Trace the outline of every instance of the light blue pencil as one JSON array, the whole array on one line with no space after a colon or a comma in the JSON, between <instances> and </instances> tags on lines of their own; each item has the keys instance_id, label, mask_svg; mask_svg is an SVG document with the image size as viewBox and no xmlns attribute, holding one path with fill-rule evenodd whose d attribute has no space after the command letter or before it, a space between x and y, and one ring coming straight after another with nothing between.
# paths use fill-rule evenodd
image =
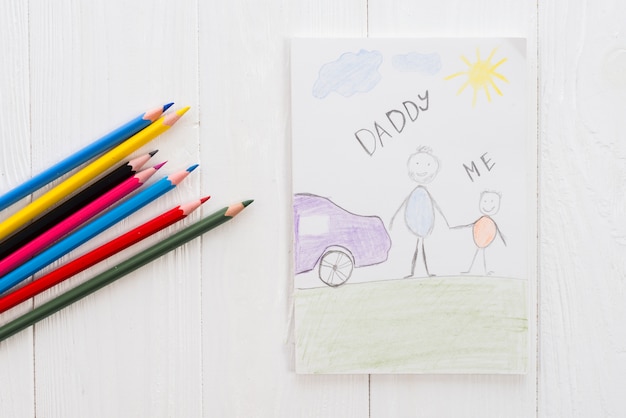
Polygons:
<instances>
[{"instance_id":1,"label":"light blue pencil","mask_svg":"<svg viewBox=\"0 0 626 418\"><path fill-rule=\"evenodd\" d=\"M58 163L49 168L8 192L0 197L0 210L5 209L22 198L30 194L82 164L116 146L145 128L160 117L174 103L169 103L165 105L145 112L139 116L90 144Z\"/></svg>"},{"instance_id":2,"label":"light blue pencil","mask_svg":"<svg viewBox=\"0 0 626 418\"><path fill-rule=\"evenodd\" d=\"M184 178L198 166L197 164L185 170L167 176L102 215L88 224L79 229L4 276L0 278L0 293L3 293L40 270L120 221L162 195L176 187Z\"/></svg>"}]
</instances>

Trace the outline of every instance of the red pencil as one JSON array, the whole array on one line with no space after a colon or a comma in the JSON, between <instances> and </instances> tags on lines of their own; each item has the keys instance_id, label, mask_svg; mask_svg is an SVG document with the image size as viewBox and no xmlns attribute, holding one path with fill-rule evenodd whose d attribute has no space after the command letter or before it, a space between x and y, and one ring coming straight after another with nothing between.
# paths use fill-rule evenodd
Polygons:
<instances>
[{"instance_id":1,"label":"red pencil","mask_svg":"<svg viewBox=\"0 0 626 418\"><path fill-rule=\"evenodd\" d=\"M9 309L67 279L80 272L119 252L186 217L203 203L209 200L209 196L176 207L158 216L103 245L62 266L34 281L0 298L0 313L4 312Z\"/></svg>"}]
</instances>

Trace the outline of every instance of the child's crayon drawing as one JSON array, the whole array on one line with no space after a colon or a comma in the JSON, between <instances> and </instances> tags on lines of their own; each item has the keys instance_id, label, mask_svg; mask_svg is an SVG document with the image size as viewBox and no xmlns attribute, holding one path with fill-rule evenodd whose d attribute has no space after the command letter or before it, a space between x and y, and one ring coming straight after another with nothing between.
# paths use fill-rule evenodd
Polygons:
<instances>
[{"instance_id":1,"label":"child's crayon drawing","mask_svg":"<svg viewBox=\"0 0 626 418\"><path fill-rule=\"evenodd\" d=\"M483 39L296 39L292 46L293 209L296 364L300 373L524 373L527 367L528 317L527 283L535 271L528 261L534 242L534 170L528 124L527 68L524 39L487 38Z\"/></svg>"}]
</instances>

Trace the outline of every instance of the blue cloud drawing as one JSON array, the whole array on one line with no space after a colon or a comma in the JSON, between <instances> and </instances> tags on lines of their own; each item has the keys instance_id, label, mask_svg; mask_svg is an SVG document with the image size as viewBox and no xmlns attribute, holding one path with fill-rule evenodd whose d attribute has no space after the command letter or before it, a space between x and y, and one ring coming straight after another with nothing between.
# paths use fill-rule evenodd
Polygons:
<instances>
[{"instance_id":1,"label":"blue cloud drawing","mask_svg":"<svg viewBox=\"0 0 626 418\"><path fill-rule=\"evenodd\" d=\"M395 55L392 59L392 64L397 71L408 72L418 72L425 75L435 75L441 70L441 60L439 54L435 53L425 54L415 52L411 52L404 55Z\"/></svg>"},{"instance_id":2,"label":"blue cloud drawing","mask_svg":"<svg viewBox=\"0 0 626 418\"><path fill-rule=\"evenodd\" d=\"M357 93L361 93L368 92L378 84L382 77L378 71L383 59L381 52L373 51L360 50L357 54L349 52L342 54L338 60L325 64L320 69L318 78L314 84L312 93L314 97L323 99L333 91L345 97L349 97Z\"/></svg>"}]
</instances>

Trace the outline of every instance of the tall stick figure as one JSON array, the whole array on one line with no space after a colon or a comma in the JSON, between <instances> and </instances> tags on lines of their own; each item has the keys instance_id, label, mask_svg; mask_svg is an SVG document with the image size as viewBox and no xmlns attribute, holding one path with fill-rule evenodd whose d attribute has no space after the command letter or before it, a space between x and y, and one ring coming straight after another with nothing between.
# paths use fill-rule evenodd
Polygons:
<instances>
[{"instance_id":1,"label":"tall stick figure","mask_svg":"<svg viewBox=\"0 0 626 418\"><path fill-rule=\"evenodd\" d=\"M411 265L411 274L405 277L411 277L414 275L418 254L421 248L423 263L428 276L434 276L429 272L424 244L425 238L431 234L435 223L435 210L447 221L440 208L430 194L425 185L431 183L438 174L440 167L439 160L432 153L431 149L427 147L419 147L415 153L410 156L407 162L408 174L410 178L419 184L404 200L393 216L390 222L390 229L391 229L395 218L402 208L405 208L405 222L410 231L417 236L416 246Z\"/></svg>"}]
</instances>

